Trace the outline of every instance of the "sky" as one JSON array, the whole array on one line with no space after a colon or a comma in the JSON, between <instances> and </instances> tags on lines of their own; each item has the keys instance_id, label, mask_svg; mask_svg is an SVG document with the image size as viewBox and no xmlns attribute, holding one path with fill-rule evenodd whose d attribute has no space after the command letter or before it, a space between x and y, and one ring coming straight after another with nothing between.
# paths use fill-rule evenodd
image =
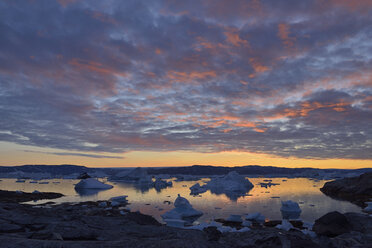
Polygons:
<instances>
[{"instance_id":1,"label":"sky","mask_svg":"<svg viewBox=\"0 0 372 248\"><path fill-rule=\"evenodd\" d=\"M79 164L89 166L175 166L201 164L233 166L253 164L294 167L351 168L372 167L372 1L368 0L197 0L180 1L174 0L86 0L1 0L0 6L0 165L41 164Z\"/></svg>"}]
</instances>

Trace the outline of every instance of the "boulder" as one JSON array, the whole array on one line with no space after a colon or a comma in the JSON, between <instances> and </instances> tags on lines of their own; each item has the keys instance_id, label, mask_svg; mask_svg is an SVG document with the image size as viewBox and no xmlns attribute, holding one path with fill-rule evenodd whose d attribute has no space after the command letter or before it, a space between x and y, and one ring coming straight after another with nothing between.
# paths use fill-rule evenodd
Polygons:
<instances>
[{"instance_id":1,"label":"boulder","mask_svg":"<svg viewBox=\"0 0 372 248\"><path fill-rule=\"evenodd\" d=\"M334 211L326 214L320 218L316 220L313 227L313 231L318 235L321 235L331 237L335 237L342 234L350 232L351 228L351 224L346 217L346 216L336 211Z\"/></svg>"},{"instance_id":2,"label":"boulder","mask_svg":"<svg viewBox=\"0 0 372 248\"><path fill-rule=\"evenodd\" d=\"M222 235L222 233L216 228L218 227L212 226L208 227L207 227L203 229L204 232L207 236L208 241L218 241Z\"/></svg>"}]
</instances>

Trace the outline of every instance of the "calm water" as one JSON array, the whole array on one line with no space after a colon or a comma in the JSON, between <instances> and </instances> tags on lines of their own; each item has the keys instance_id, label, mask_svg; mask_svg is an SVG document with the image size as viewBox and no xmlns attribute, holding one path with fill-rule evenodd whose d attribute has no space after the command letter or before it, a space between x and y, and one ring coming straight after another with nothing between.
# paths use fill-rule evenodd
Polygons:
<instances>
[{"instance_id":1,"label":"calm water","mask_svg":"<svg viewBox=\"0 0 372 248\"><path fill-rule=\"evenodd\" d=\"M132 184L115 182L106 182L112 184L114 188L107 190L96 192L84 192L84 195L80 195L74 190L74 186L79 180L60 179L46 180L41 180L37 182L49 182L49 184L29 183L34 180L27 180L23 183L15 183L16 179L3 179L0 182L0 189L5 190L20 190L26 192L31 192L35 190L42 192L59 192L66 196L52 201L58 202L72 202L106 200L114 196L124 195L128 195L129 205L132 211L139 211L153 216L160 221L162 221L160 216L167 211L173 208L173 204L169 205L166 201L173 203L179 193L188 199L195 209L203 211L204 215L199 218L195 223L206 221L208 222L216 218L226 218L231 214L245 214L253 212L260 212L265 215L267 219L281 219L280 206L281 208L281 201L290 200L299 202L302 210L301 219L311 222L328 212L336 210L340 212L361 212L360 208L346 201L338 201L330 198L321 193L319 189L327 181L315 181L305 178L297 178L293 179L281 178L270 179L274 183L278 183L279 185L264 188L257 184L264 182L265 178L252 178L248 179L256 186L246 196L233 200L223 194L219 195L213 194L209 191L195 197L190 195L189 187L198 182L203 184L210 179L207 178L196 181L189 181L177 182L173 180L173 187L164 189L159 192L153 188L148 190L137 188ZM40 201L37 203L42 203L47 201Z\"/></svg>"}]
</instances>

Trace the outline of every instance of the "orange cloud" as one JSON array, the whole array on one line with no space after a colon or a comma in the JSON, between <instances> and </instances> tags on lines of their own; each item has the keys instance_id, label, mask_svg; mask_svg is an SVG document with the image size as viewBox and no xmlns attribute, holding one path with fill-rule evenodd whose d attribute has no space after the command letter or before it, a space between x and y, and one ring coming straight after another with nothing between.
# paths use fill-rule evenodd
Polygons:
<instances>
[{"instance_id":1,"label":"orange cloud","mask_svg":"<svg viewBox=\"0 0 372 248\"><path fill-rule=\"evenodd\" d=\"M195 80L205 79L207 78L216 77L216 73L215 71L211 71L199 72L197 71L187 72L173 71L174 70L167 72L167 77L173 81L177 81L188 82Z\"/></svg>"},{"instance_id":2,"label":"orange cloud","mask_svg":"<svg viewBox=\"0 0 372 248\"><path fill-rule=\"evenodd\" d=\"M260 63L259 62L256 58L250 58L249 60L251 64L251 65L255 71L255 73L262 73L269 70L269 68L265 66Z\"/></svg>"},{"instance_id":3,"label":"orange cloud","mask_svg":"<svg viewBox=\"0 0 372 248\"><path fill-rule=\"evenodd\" d=\"M73 59L69 61L69 64L74 66L75 67L80 70L86 70L104 74L114 74L119 75L124 77L128 75L124 72L117 71L111 68L105 67L100 63L93 61L89 61L81 59L75 58L73 58Z\"/></svg>"},{"instance_id":4,"label":"orange cloud","mask_svg":"<svg viewBox=\"0 0 372 248\"><path fill-rule=\"evenodd\" d=\"M249 44L247 40L245 40L241 39L237 31L238 30L233 29L229 29L231 30L224 32L227 41L232 44L236 47L244 46L248 46Z\"/></svg>"},{"instance_id":5,"label":"orange cloud","mask_svg":"<svg viewBox=\"0 0 372 248\"><path fill-rule=\"evenodd\" d=\"M64 7L65 7L70 4L77 2L79 0L57 0L59 4L63 6Z\"/></svg>"},{"instance_id":6,"label":"orange cloud","mask_svg":"<svg viewBox=\"0 0 372 248\"><path fill-rule=\"evenodd\" d=\"M290 32L290 28L288 24L282 23L280 24L278 24L278 36L282 41L283 45L287 48L291 48L293 47L296 40L296 38L295 37L291 37L289 36Z\"/></svg>"}]
</instances>

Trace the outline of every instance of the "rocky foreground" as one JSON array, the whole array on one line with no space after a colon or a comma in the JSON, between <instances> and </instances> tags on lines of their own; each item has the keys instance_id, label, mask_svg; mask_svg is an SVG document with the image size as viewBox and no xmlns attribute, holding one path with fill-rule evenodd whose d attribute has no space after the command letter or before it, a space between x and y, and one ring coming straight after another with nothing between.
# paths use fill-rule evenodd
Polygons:
<instances>
[{"instance_id":1,"label":"rocky foreground","mask_svg":"<svg viewBox=\"0 0 372 248\"><path fill-rule=\"evenodd\" d=\"M366 207L366 202L372 201L372 172L368 172L361 175L357 177L346 178L333 181L325 183L325 184L320 190L325 194L329 196L337 199L346 200L350 201L362 207Z\"/></svg>"},{"instance_id":2,"label":"rocky foreground","mask_svg":"<svg viewBox=\"0 0 372 248\"><path fill-rule=\"evenodd\" d=\"M287 231L275 228L275 222L270 222L263 225L256 224L247 232L221 233L214 227L206 227L203 231L174 228L163 225L158 222L152 217L136 212L129 212L125 206L119 206L111 207L108 202L88 202L76 204L65 204L55 205L47 204L35 206L10 202L0 202L0 247L119 247L372 247L372 217L362 214L351 213L343 215L336 212L329 216L325 216L315 222L314 229L319 235L313 238L301 232L299 223L299 229L291 229Z\"/></svg>"}]
</instances>

